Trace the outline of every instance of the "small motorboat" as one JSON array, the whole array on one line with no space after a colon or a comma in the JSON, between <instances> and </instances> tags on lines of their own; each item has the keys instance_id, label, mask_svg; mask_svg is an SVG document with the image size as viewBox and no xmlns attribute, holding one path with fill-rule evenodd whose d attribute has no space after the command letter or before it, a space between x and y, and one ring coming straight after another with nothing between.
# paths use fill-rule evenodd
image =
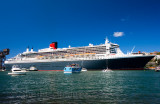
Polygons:
<instances>
[{"instance_id":1,"label":"small motorboat","mask_svg":"<svg viewBox=\"0 0 160 104\"><path fill-rule=\"evenodd\" d=\"M26 74L26 70L22 70L19 66L18 68L18 65L13 65L11 70L12 72L7 74L12 75L25 75Z\"/></svg>"},{"instance_id":2,"label":"small motorboat","mask_svg":"<svg viewBox=\"0 0 160 104\"><path fill-rule=\"evenodd\" d=\"M81 72L82 71L87 71L87 69L86 68L82 68Z\"/></svg>"},{"instance_id":3,"label":"small motorboat","mask_svg":"<svg viewBox=\"0 0 160 104\"><path fill-rule=\"evenodd\" d=\"M107 69L102 70L102 72L109 72L113 70L111 70L107 68Z\"/></svg>"},{"instance_id":4,"label":"small motorboat","mask_svg":"<svg viewBox=\"0 0 160 104\"><path fill-rule=\"evenodd\" d=\"M81 72L82 68L83 67L81 67L77 64L70 64L72 65L67 65L64 69L64 73L68 73Z\"/></svg>"},{"instance_id":5,"label":"small motorboat","mask_svg":"<svg viewBox=\"0 0 160 104\"><path fill-rule=\"evenodd\" d=\"M3 69L1 70L0 71L5 71L7 70Z\"/></svg>"},{"instance_id":6,"label":"small motorboat","mask_svg":"<svg viewBox=\"0 0 160 104\"><path fill-rule=\"evenodd\" d=\"M29 67L31 68L23 68L27 70L25 71L38 71L38 69L34 66Z\"/></svg>"},{"instance_id":7,"label":"small motorboat","mask_svg":"<svg viewBox=\"0 0 160 104\"><path fill-rule=\"evenodd\" d=\"M29 70L30 71L38 71L38 70L35 66L31 66Z\"/></svg>"},{"instance_id":8,"label":"small motorboat","mask_svg":"<svg viewBox=\"0 0 160 104\"><path fill-rule=\"evenodd\" d=\"M155 68L156 73L157 72L160 72L160 66L159 66Z\"/></svg>"}]
</instances>

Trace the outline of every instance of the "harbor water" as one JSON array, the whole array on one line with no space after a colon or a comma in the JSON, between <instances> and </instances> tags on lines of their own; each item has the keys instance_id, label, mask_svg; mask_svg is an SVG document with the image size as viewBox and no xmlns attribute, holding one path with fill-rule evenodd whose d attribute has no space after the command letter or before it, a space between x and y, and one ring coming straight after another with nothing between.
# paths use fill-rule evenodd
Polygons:
<instances>
[{"instance_id":1,"label":"harbor water","mask_svg":"<svg viewBox=\"0 0 160 104\"><path fill-rule=\"evenodd\" d=\"M8 72L0 72L0 104L12 104L17 103L15 104L28 103L41 103L62 104L67 103L72 104L77 103L86 104L84 103L91 104L99 103L120 104L143 104L141 103L148 104L156 104L160 103L160 73L154 71L148 70L146 71L143 70L139 71L109 71L105 72L99 71L90 71L78 73L68 74L64 74L63 71L58 72L54 71L41 71L29 72L25 75L14 76L8 75Z\"/></svg>"}]
</instances>

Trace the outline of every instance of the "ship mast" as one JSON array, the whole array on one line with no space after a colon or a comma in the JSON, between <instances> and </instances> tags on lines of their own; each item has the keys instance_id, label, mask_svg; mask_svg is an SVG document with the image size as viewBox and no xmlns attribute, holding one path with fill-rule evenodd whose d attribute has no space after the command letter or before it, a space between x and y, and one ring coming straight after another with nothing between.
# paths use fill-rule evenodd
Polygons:
<instances>
[{"instance_id":1,"label":"ship mast","mask_svg":"<svg viewBox=\"0 0 160 104\"><path fill-rule=\"evenodd\" d=\"M106 55L109 55L110 53L110 48L111 44L110 46L109 41L107 37L106 37L105 41L106 51Z\"/></svg>"},{"instance_id":2,"label":"ship mast","mask_svg":"<svg viewBox=\"0 0 160 104\"><path fill-rule=\"evenodd\" d=\"M109 41L107 37L106 37L105 41L106 51L106 55L107 57L110 53L110 49L111 45L110 46ZM108 70L108 59L106 60L107 68Z\"/></svg>"}]
</instances>

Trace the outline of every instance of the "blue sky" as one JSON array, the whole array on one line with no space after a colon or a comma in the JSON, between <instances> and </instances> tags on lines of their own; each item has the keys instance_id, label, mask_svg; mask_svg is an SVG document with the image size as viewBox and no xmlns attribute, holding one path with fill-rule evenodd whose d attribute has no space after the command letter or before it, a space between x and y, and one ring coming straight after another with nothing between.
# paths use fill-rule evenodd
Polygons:
<instances>
[{"instance_id":1,"label":"blue sky","mask_svg":"<svg viewBox=\"0 0 160 104\"><path fill-rule=\"evenodd\" d=\"M60 48L70 45L73 47L82 46L86 46L90 43L96 45L104 43L104 38L107 36L111 42L114 42L120 45L121 49L125 53L132 50L133 46L135 46L135 52L140 51L152 52L155 51L160 51L160 5L160 0L0 0L0 34L1 38L0 43L0 49L9 48L11 49L11 54L7 57L12 57L19 53L25 51L27 46L34 47L34 50L36 50L44 48L48 48L50 43L53 41L57 41ZM123 32L123 36L119 37L113 37L114 32Z\"/></svg>"}]
</instances>

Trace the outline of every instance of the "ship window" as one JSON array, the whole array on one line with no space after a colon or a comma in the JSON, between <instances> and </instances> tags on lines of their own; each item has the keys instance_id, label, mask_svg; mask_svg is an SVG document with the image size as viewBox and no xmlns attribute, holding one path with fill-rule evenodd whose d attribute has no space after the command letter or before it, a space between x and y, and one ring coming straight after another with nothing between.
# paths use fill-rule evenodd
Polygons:
<instances>
[{"instance_id":1,"label":"ship window","mask_svg":"<svg viewBox=\"0 0 160 104\"><path fill-rule=\"evenodd\" d=\"M16 71L22 71L20 70L13 70Z\"/></svg>"},{"instance_id":2,"label":"ship window","mask_svg":"<svg viewBox=\"0 0 160 104\"><path fill-rule=\"evenodd\" d=\"M111 47L110 49L110 53L116 53L116 52L115 48Z\"/></svg>"}]
</instances>

